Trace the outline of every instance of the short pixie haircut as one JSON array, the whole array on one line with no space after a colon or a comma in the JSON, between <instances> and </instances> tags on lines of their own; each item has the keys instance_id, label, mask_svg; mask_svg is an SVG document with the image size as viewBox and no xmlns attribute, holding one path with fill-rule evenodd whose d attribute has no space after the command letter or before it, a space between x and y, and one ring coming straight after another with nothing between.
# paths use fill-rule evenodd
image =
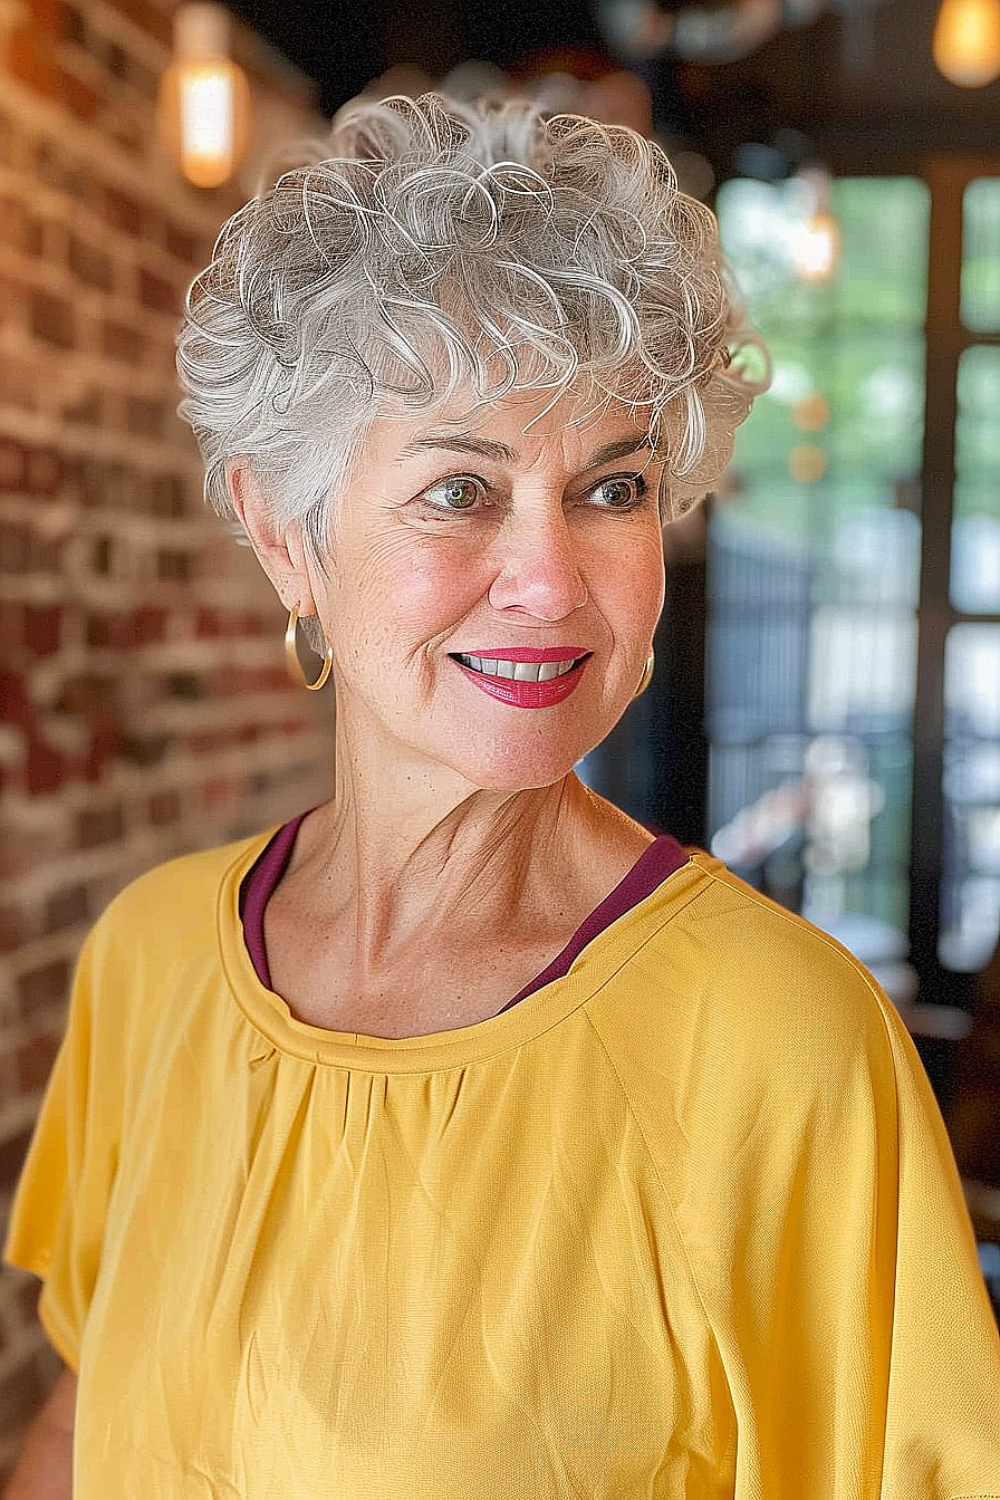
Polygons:
<instances>
[{"instance_id":1,"label":"short pixie haircut","mask_svg":"<svg viewBox=\"0 0 1000 1500\"><path fill-rule=\"evenodd\" d=\"M205 498L222 517L235 518L224 465L243 457L256 475L280 533L295 520L319 565L336 541L336 501L374 418L437 409L464 390L475 407L516 390L578 392L648 410L652 446L667 457L659 514L665 524L714 487L731 455L734 432L759 388L733 357L753 339L719 252L716 222L709 208L682 192L663 150L633 131L566 114L549 116L526 100L462 103L428 92L420 97L353 101L334 119L329 136L225 223L209 266L192 283L178 340L178 370L186 395L178 408L196 435L205 462Z\"/></svg>"}]
</instances>

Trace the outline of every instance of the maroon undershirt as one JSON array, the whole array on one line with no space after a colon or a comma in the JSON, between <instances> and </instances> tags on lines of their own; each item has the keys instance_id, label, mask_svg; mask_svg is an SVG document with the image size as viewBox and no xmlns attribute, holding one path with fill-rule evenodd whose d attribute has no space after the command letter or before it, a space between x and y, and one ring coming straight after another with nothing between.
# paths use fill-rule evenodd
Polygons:
<instances>
[{"instance_id":1,"label":"maroon undershirt","mask_svg":"<svg viewBox=\"0 0 1000 1500\"><path fill-rule=\"evenodd\" d=\"M664 880L687 862L688 853L670 834L659 834L609 895L589 914L557 957L496 1014L501 1013L546 984L567 974L574 959L591 940L619 917L650 895ZM264 939L263 916L266 904L288 865L300 823L313 809L307 809L277 830L241 883L239 906L246 944L259 979L266 988L272 988Z\"/></svg>"}]
</instances>

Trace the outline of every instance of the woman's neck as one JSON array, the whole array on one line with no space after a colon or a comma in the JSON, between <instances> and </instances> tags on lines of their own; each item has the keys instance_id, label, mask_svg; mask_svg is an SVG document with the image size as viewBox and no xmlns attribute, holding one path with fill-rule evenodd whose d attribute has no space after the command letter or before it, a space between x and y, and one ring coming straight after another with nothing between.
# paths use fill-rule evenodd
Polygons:
<instances>
[{"instance_id":1,"label":"woman's neck","mask_svg":"<svg viewBox=\"0 0 1000 1500\"><path fill-rule=\"evenodd\" d=\"M599 903L652 838L635 823L583 785L572 770L549 786L512 791L475 788L447 768L421 768L398 754L356 756L346 735L338 745L334 796L305 819L283 885L303 908L303 917L329 938L336 934L336 947L360 982L404 965L408 957L424 951L429 940L463 949L503 930L525 937L560 930L567 920ZM370 774L381 758L379 775Z\"/></svg>"}]
</instances>

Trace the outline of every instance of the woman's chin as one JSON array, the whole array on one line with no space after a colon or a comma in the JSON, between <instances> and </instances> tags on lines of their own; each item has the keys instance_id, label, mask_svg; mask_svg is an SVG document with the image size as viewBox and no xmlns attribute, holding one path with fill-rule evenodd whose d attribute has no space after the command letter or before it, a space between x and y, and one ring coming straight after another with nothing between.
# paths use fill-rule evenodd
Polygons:
<instances>
[{"instance_id":1,"label":"woman's chin","mask_svg":"<svg viewBox=\"0 0 1000 1500\"><path fill-rule=\"evenodd\" d=\"M535 745L530 751L523 747L498 747L495 754L483 754L477 757L466 754L451 761L455 768L470 782L481 789L502 792L524 791L552 785L564 778L593 746L585 744L581 747L553 746L547 749Z\"/></svg>"}]
</instances>

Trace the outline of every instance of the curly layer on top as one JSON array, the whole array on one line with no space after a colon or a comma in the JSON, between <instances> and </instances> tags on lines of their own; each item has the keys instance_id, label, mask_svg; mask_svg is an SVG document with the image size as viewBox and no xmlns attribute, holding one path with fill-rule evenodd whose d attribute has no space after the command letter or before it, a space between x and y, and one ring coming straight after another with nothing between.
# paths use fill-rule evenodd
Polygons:
<instances>
[{"instance_id":1,"label":"curly layer on top","mask_svg":"<svg viewBox=\"0 0 1000 1500\"><path fill-rule=\"evenodd\" d=\"M668 457L660 513L666 523L714 487L731 455L734 432L760 388L732 357L753 341L719 250L716 221L707 207L679 190L673 168L660 148L631 130L572 115L547 116L527 101L462 103L432 94L351 103L335 118L329 137L230 218L218 237L211 263L192 283L178 340L177 368L186 394L178 409L196 435L204 459L206 499L222 517L235 518L224 469L228 458L246 457L260 480L280 530L295 520L319 561L335 532L337 497L375 417L436 409L464 391L476 406L517 390L587 393L600 406L613 398L648 412L653 447Z\"/></svg>"}]
</instances>

